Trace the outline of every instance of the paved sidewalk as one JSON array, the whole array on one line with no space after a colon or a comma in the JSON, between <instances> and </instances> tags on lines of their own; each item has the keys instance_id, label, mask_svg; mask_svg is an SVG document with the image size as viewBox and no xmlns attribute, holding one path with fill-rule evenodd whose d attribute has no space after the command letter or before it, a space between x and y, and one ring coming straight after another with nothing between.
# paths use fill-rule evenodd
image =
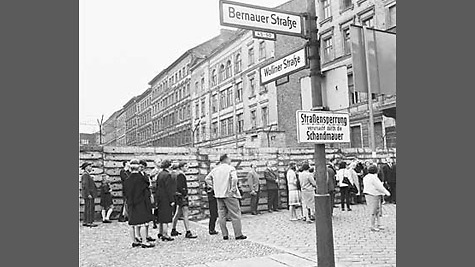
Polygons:
<instances>
[{"instance_id":1,"label":"paved sidewalk","mask_svg":"<svg viewBox=\"0 0 475 267\"><path fill-rule=\"evenodd\" d=\"M381 221L386 228L380 232L370 232L367 205L352 205L352 211L342 211L338 208L335 208L333 223L335 258L337 266L396 266L396 205L391 204L383 205L383 217ZM316 236L315 223L308 224L302 221L293 222L289 220L289 213L287 209L272 213L264 212L260 215L256 216L245 214L242 219L243 225L243 231L250 241L275 248L312 261L316 262ZM207 221L199 222L204 225Z\"/></svg>"}]
</instances>

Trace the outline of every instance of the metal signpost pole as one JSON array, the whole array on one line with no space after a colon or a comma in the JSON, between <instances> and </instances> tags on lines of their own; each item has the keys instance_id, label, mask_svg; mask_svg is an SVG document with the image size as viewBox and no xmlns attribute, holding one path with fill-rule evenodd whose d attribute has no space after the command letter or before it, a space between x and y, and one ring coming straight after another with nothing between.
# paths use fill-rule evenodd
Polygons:
<instances>
[{"instance_id":1,"label":"metal signpost pole","mask_svg":"<svg viewBox=\"0 0 475 267\"><path fill-rule=\"evenodd\" d=\"M331 207L330 195L328 194L327 177L327 171L325 151L325 144L316 144L314 153L315 171L317 187L317 193L315 197L316 239L317 253L317 266L322 267L335 267ZM314 108L323 108L323 104L321 84L321 76L318 35L316 23L317 23L315 0L307 0L307 25L308 33L310 38L309 43L309 53L308 57L310 66L310 74L312 93L312 104Z\"/></svg>"}]
</instances>

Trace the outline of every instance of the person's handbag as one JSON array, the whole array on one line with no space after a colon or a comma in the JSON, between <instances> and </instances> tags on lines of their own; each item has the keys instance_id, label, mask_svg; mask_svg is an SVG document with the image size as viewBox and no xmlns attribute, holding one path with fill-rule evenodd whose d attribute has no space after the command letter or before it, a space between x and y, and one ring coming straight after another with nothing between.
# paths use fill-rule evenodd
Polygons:
<instances>
[{"instance_id":1,"label":"person's handbag","mask_svg":"<svg viewBox=\"0 0 475 267\"><path fill-rule=\"evenodd\" d=\"M356 186L350 183L349 186L349 191L350 193L354 193L354 194L358 193L358 190Z\"/></svg>"},{"instance_id":2,"label":"person's handbag","mask_svg":"<svg viewBox=\"0 0 475 267\"><path fill-rule=\"evenodd\" d=\"M347 184L349 186L353 185L352 184L349 180L348 177L344 177L342 181L342 183Z\"/></svg>"}]
</instances>

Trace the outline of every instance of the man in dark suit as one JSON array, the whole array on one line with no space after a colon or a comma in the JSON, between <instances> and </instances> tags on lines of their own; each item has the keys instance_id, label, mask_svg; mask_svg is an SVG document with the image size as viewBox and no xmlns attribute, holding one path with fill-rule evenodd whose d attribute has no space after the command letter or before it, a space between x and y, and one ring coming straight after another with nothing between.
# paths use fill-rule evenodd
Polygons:
<instances>
[{"instance_id":1,"label":"man in dark suit","mask_svg":"<svg viewBox=\"0 0 475 267\"><path fill-rule=\"evenodd\" d=\"M97 188L95 183L93 179L90 174L92 170L91 162L86 162L81 165L81 167L84 171L81 177L81 193L85 203L84 214L83 226L90 227L95 227L99 225L93 223L94 221L94 200L97 195Z\"/></svg>"},{"instance_id":2,"label":"man in dark suit","mask_svg":"<svg viewBox=\"0 0 475 267\"><path fill-rule=\"evenodd\" d=\"M264 177L266 181L266 184L268 196L268 208L269 212L276 211L278 211L278 175L274 169L274 168L271 162L267 162L267 168L264 172Z\"/></svg>"},{"instance_id":3,"label":"man in dark suit","mask_svg":"<svg viewBox=\"0 0 475 267\"><path fill-rule=\"evenodd\" d=\"M327 167L327 182L328 194L330 195L331 211L333 216L333 210L335 206L334 201L335 203L335 198L336 178L336 171L332 164L330 162Z\"/></svg>"},{"instance_id":4,"label":"man in dark suit","mask_svg":"<svg viewBox=\"0 0 475 267\"><path fill-rule=\"evenodd\" d=\"M389 192L390 190L391 195L388 202L396 204L396 163L393 159L389 159L388 162L388 164L390 168L390 170L387 182L389 187Z\"/></svg>"}]
</instances>

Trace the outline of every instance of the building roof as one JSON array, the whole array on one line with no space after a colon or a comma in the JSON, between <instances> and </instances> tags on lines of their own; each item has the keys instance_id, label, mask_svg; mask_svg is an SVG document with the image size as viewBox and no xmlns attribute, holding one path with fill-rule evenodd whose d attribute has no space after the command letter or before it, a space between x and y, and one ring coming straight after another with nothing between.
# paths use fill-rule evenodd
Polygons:
<instances>
[{"instance_id":1,"label":"building roof","mask_svg":"<svg viewBox=\"0 0 475 267\"><path fill-rule=\"evenodd\" d=\"M171 64L152 79L148 84L151 85L155 82L167 72L188 56L190 55L199 58L203 58L210 54L214 49L231 38L236 34L236 31L230 30L222 29L219 35L214 37L213 38L198 45L188 50L184 53L177 59Z\"/></svg>"}]
</instances>

